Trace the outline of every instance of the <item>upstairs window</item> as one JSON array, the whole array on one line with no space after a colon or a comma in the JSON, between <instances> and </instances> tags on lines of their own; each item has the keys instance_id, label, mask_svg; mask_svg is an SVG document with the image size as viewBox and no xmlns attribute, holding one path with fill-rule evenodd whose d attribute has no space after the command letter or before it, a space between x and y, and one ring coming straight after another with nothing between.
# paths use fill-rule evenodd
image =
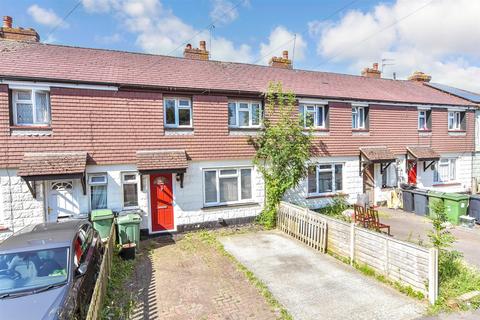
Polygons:
<instances>
[{"instance_id":1,"label":"upstairs window","mask_svg":"<svg viewBox=\"0 0 480 320\"><path fill-rule=\"evenodd\" d=\"M236 203L240 202L251 201L253 197L252 186L252 168L229 168L227 169L208 169L204 171L204 201L205 205L218 205Z\"/></svg>"},{"instance_id":2,"label":"upstairs window","mask_svg":"<svg viewBox=\"0 0 480 320\"><path fill-rule=\"evenodd\" d=\"M449 111L448 114L448 130L451 131L462 131L466 130L465 113L466 112L456 111Z\"/></svg>"},{"instance_id":3,"label":"upstairs window","mask_svg":"<svg viewBox=\"0 0 480 320\"><path fill-rule=\"evenodd\" d=\"M185 127L192 127L192 107L191 100L186 98L168 98L164 100L165 112L164 116L165 118L165 126L168 127L180 128Z\"/></svg>"},{"instance_id":4,"label":"upstairs window","mask_svg":"<svg viewBox=\"0 0 480 320\"><path fill-rule=\"evenodd\" d=\"M357 106L353 105L352 108L352 129L356 130L360 130L367 129L368 127L368 107L362 106Z\"/></svg>"},{"instance_id":5,"label":"upstairs window","mask_svg":"<svg viewBox=\"0 0 480 320\"><path fill-rule=\"evenodd\" d=\"M418 130L421 131L430 131L431 129L431 110L419 110L418 113Z\"/></svg>"},{"instance_id":6,"label":"upstairs window","mask_svg":"<svg viewBox=\"0 0 480 320\"><path fill-rule=\"evenodd\" d=\"M308 170L308 195L319 195L327 193L335 193L343 191L343 164L319 164L315 166L310 166Z\"/></svg>"},{"instance_id":7,"label":"upstairs window","mask_svg":"<svg viewBox=\"0 0 480 320\"><path fill-rule=\"evenodd\" d=\"M325 105L316 105L304 104L300 105L300 109L301 117L303 124L305 128L311 127L316 128L323 129L327 128L327 121L328 107Z\"/></svg>"},{"instance_id":8,"label":"upstairs window","mask_svg":"<svg viewBox=\"0 0 480 320\"><path fill-rule=\"evenodd\" d=\"M262 121L263 113L262 106L260 102L241 102L233 101L228 103L228 121L229 127L239 128L260 127Z\"/></svg>"},{"instance_id":9,"label":"upstairs window","mask_svg":"<svg viewBox=\"0 0 480 320\"><path fill-rule=\"evenodd\" d=\"M434 182L437 183L444 183L448 182L455 181L456 177L456 159L452 158L444 158L439 160L436 166L434 173Z\"/></svg>"},{"instance_id":10,"label":"upstairs window","mask_svg":"<svg viewBox=\"0 0 480 320\"><path fill-rule=\"evenodd\" d=\"M39 90L31 89L33 90L12 90L13 124L20 126L31 126L50 125L50 97L48 92Z\"/></svg>"}]
</instances>

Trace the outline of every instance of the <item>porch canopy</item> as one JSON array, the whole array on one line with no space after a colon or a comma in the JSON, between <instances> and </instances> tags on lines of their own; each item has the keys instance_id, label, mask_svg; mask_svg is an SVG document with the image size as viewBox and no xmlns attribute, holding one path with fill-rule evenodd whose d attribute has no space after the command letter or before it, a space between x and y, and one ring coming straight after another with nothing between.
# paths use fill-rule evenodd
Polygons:
<instances>
[{"instance_id":1,"label":"porch canopy","mask_svg":"<svg viewBox=\"0 0 480 320\"><path fill-rule=\"evenodd\" d=\"M36 197L35 183L30 182L39 181L65 179L80 179L83 189L84 194L86 194L85 177L85 172L87 160L87 152L39 152L37 153L25 153L20 163L17 173L18 176L25 180L33 196Z\"/></svg>"},{"instance_id":2,"label":"porch canopy","mask_svg":"<svg viewBox=\"0 0 480 320\"><path fill-rule=\"evenodd\" d=\"M362 174L363 170L367 165L372 164L376 164L376 163L380 164L381 173L383 174L384 170L387 169L390 164L396 161L395 155L385 146L371 146L369 147L360 147L360 153L359 157L360 165L360 175Z\"/></svg>"},{"instance_id":3,"label":"porch canopy","mask_svg":"<svg viewBox=\"0 0 480 320\"><path fill-rule=\"evenodd\" d=\"M440 156L435 150L428 146L408 146L406 155L407 165L409 160L423 161L424 171L426 171L430 167L438 160L439 162Z\"/></svg>"},{"instance_id":4,"label":"porch canopy","mask_svg":"<svg viewBox=\"0 0 480 320\"><path fill-rule=\"evenodd\" d=\"M146 150L142 151L137 151L136 155L137 161L137 168L141 175L147 174L166 173L176 173L180 179L181 187L183 187L183 177L188 167L187 156L185 150Z\"/></svg>"}]
</instances>

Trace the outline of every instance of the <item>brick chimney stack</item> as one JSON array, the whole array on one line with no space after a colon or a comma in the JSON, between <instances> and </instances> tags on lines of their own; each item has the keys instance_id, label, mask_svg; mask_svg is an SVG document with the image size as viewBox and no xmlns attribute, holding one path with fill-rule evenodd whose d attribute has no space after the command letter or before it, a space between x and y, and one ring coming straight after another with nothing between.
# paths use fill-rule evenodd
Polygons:
<instances>
[{"instance_id":1,"label":"brick chimney stack","mask_svg":"<svg viewBox=\"0 0 480 320\"><path fill-rule=\"evenodd\" d=\"M292 69L292 61L289 59L287 50L284 50L282 54L282 57L272 57L269 62L269 66L278 68L291 69Z\"/></svg>"},{"instance_id":2,"label":"brick chimney stack","mask_svg":"<svg viewBox=\"0 0 480 320\"><path fill-rule=\"evenodd\" d=\"M422 82L430 82L431 78L431 76L419 71L415 71L408 79L408 80Z\"/></svg>"},{"instance_id":3,"label":"brick chimney stack","mask_svg":"<svg viewBox=\"0 0 480 320\"><path fill-rule=\"evenodd\" d=\"M12 17L8 16L3 16L3 25L0 29L0 39L19 41L32 41L37 42L41 39L38 34L35 30L31 28L25 29L20 27L14 28L13 25L13 21Z\"/></svg>"},{"instance_id":4,"label":"brick chimney stack","mask_svg":"<svg viewBox=\"0 0 480 320\"><path fill-rule=\"evenodd\" d=\"M372 68L368 68L368 67L363 70L362 69L361 75L365 77L374 78L381 78L381 72L382 71L378 70L378 63L373 63L373 67Z\"/></svg>"},{"instance_id":5,"label":"brick chimney stack","mask_svg":"<svg viewBox=\"0 0 480 320\"><path fill-rule=\"evenodd\" d=\"M209 51L207 51L206 46L206 41L201 40L199 44L199 48L192 48L192 44L187 44L184 50L184 58L190 59L203 60L209 60Z\"/></svg>"}]
</instances>

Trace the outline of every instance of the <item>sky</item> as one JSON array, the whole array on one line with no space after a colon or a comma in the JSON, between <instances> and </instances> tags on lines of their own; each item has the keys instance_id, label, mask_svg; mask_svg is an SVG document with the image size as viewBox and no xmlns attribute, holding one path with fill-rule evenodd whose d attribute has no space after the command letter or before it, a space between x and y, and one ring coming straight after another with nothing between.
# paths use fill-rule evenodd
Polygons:
<instances>
[{"instance_id":1,"label":"sky","mask_svg":"<svg viewBox=\"0 0 480 320\"><path fill-rule=\"evenodd\" d=\"M336 72L359 75L362 69L377 61L385 78L405 79L415 71L422 71L432 76L432 82L442 83L480 93L480 0L316 0L195 0L0 0L0 14L13 16L15 26L35 28L41 37L41 41L47 43L182 56L186 42L197 48L199 40L206 40L213 60L266 64L272 56L281 56L283 50L288 50L296 69Z\"/></svg>"}]
</instances>

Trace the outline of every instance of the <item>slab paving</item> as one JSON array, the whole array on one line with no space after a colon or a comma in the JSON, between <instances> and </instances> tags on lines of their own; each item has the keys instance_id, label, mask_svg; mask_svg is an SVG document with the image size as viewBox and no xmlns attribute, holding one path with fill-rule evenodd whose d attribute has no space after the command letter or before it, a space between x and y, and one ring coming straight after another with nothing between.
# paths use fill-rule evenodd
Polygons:
<instances>
[{"instance_id":1,"label":"slab paving","mask_svg":"<svg viewBox=\"0 0 480 320\"><path fill-rule=\"evenodd\" d=\"M259 278L266 283L272 293L289 311L296 320L320 319L324 320L333 319L339 320L348 319L388 320L393 319L399 320L416 319L422 316L426 306L371 278L366 277L353 268L327 255L319 253L288 236L277 231L265 231L225 237L220 239L226 249Z\"/></svg>"}]
</instances>

